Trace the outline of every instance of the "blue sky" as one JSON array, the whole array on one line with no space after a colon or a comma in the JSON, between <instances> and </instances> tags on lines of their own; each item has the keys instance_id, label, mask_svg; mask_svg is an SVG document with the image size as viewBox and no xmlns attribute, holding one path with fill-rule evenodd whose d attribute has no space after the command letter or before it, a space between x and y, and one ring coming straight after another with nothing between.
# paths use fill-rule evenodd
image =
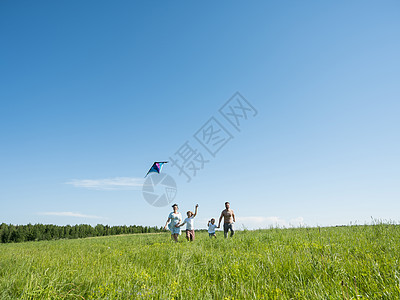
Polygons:
<instances>
[{"instance_id":1,"label":"blue sky","mask_svg":"<svg viewBox=\"0 0 400 300\"><path fill-rule=\"evenodd\" d=\"M396 1L275 2L269 1L220 1L216 2L158 1L2 1L0 5L0 141L0 222L19 224L31 223L137 225L163 226L171 206L155 207L147 203L142 194L143 177L154 160L169 160L186 141L209 161L188 183L169 162L162 171L176 180L177 193L173 202L178 202L182 213L200 204L196 227L204 228L209 217L218 217L225 201L229 201L237 216L237 227L257 228L272 225L331 225L369 222L373 218L399 221L400 200L399 114L400 110L400 4ZM192 136L212 117L216 118L233 137L213 158ZM238 91L258 111L241 122L240 133L217 111Z\"/></svg>"}]
</instances>

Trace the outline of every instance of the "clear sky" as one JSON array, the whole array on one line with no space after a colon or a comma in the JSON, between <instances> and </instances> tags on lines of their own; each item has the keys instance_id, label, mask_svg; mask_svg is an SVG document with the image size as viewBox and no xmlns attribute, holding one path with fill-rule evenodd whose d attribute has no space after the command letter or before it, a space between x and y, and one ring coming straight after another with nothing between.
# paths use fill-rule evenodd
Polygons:
<instances>
[{"instance_id":1,"label":"clear sky","mask_svg":"<svg viewBox=\"0 0 400 300\"><path fill-rule=\"evenodd\" d=\"M170 205L158 208L149 204L142 194L143 177L154 161L168 160L162 171L176 181L177 195L172 201L178 203L182 213L200 204L196 227L203 229L208 218L218 218L225 201L229 201L237 216L236 228L262 228L271 225L330 225L371 222L371 218L399 221L400 201L400 3L396 1L362 1L0 1L0 222L19 224L28 223L138 225L163 226L171 209ZM186 142L207 161L189 182L171 162ZM213 157L198 141L212 116L225 130L225 144ZM255 108L238 118L240 125L239 131L218 111L237 91ZM159 184L154 193L163 194Z\"/></svg>"}]
</instances>

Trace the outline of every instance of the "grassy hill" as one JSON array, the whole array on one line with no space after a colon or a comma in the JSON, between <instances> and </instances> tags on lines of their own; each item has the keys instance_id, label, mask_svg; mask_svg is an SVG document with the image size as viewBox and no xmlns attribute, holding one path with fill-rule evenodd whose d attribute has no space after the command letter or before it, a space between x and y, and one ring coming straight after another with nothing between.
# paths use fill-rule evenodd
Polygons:
<instances>
[{"instance_id":1,"label":"grassy hill","mask_svg":"<svg viewBox=\"0 0 400 300\"><path fill-rule=\"evenodd\" d=\"M169 233L115 236L84 239L31 242L12 244L0 244L0 299L287 299L400 299L400 226L387 224L378 225L317 228L274 229L237 232L233 239L224 239L220 231L217 239L209 239L206 232L196 233L196 242L185 242L182 234L179 243L171 243Z\"/></svg>"}]
</instances>

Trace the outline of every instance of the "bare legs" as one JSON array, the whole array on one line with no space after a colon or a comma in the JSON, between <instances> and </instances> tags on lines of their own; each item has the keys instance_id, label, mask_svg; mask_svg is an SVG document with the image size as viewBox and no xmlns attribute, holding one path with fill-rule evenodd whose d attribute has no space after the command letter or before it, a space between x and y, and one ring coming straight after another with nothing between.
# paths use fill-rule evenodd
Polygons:
<instances>
[{"instance_id":1,"label":"bare legs","mask_svg":"<svg viewBox=\"0 0 400 300\"><path fill-rule=\"evenodd\" d=\"M178 242L178 234L171 234L171 239L176 242Z\"/></svg>"}]
</instances>

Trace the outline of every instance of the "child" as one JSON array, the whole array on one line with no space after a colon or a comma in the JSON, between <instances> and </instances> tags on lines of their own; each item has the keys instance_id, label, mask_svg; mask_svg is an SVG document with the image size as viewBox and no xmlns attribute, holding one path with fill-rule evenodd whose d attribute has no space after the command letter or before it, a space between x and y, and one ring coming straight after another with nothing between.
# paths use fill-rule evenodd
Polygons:
<instances>
[{"instance_id":1,"label":"child","mask_svg":"<svg viewBox=\"0 0 400 300\"><path fill-rule=\"evenodd\" d=\"M220 227L215 224L215 219L213 218L209 221L208 222L208 230L209 236L210 238L214 236L216 238L215 228L219 228Z\"/></svg>"},{"instance_id":2,"label":"child","mask_svg":"<svg viewBox=\"0 0 400 300\"><path fill-rule=\"evenodd\" d=\"M196 204L195 208L195 212L193 215L193 212L189 211L187 213L187 217L183 222L182 224L178 225L176 225L176 227L180 227L186 224L186 237L188 241L194 241L195 237L194 226L194 218L197 214L198 208L198 204Z\"/></svg>"}]
</instances>

